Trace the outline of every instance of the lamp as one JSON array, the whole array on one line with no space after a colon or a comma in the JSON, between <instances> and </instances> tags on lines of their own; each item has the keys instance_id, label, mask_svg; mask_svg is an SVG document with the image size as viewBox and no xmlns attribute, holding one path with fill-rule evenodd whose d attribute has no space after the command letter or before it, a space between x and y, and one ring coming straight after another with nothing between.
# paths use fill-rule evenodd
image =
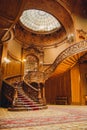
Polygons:
<instances>
[{"instance_id":1,"label":"lamp","mask_svg":"<svg viewBox=\"0 0 87 130\"><path fill-rule=\"evenodd\" d=\"M22 62L26 62L26 59L23 59Z\"/></svg>"},{"instance_id":2,"label":"lamp","mask_svg":"<svg viewBox=\"0 0 87 130\"><path fill-rule=\"evenodd\" d=\"M5 63L10 63L11 62L8 58L4 57L3 59Z\"/></svg>"},{"instance_id":3,"label":"lamp","mask_svg":"<svg viewBox=\"0 0 87 130\"><path fill-rule=\"evenodd\" d=\"M68 35L68 42L71 43L74 41L74 34L72 33Z\"/></svg>"}]
</instances>

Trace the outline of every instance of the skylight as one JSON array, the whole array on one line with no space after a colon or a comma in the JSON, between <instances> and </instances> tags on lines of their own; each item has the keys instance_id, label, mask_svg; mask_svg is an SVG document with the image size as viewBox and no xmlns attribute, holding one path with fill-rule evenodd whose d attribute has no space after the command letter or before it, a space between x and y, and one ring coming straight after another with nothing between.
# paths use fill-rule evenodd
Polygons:
<instances>
[{"instance_id":1,"label":"skylight","mask_svg":"<svg viewBox=\"0 0 87 130\"><path fill-rule=\"evenodd\" d=\"M39 32L46 32L53 31L57 30L61 28L61 24L60 23L54 16L46 12L40 10L32 9L30 10L25 10L20 18L21 23L26 27L34 31Z\"/></svg>"}]
</instances>

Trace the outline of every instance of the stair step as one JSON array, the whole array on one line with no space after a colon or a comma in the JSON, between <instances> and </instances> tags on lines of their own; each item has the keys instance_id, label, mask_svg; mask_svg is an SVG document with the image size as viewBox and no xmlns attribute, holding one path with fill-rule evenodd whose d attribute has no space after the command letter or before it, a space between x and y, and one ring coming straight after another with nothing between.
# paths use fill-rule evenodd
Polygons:
<instances>
[{"instance_id":1,"label":"stair step","mask_svg":"<svg viewBox=\"0 0 87 130\"><path fill-rule=\"evenodd\" d=\"M25 103L32 104L36 104L36 103L29 101L19 100L16 102L24 104L24 103L27 104Z\"/></svg>"},{"instance_id":2,"label":"stair step","mask_svg":"<svg viewBox=\"0 0 87 130\"><path fill-rule=\"evenodd\" d=\"M46 109L47 107L48 106L43 106L43 104L39 104L38 101L34 101L26 95L21 86L19 89L18 87L18 97L17 102L14 107L9 107L8 110L11 111L21 111L28 110L26 111L31 110L35 110Z\"/></svg>"},{"instance_id":3,"label":"stair step","mask_svg":"<svg viewBox=\"0 0 87 130\"><path fill-rule=\"evenodd\" d=\"M7 109L10 111L21 111L28 110L26 111L33 110L40 110L45 108L43 107L31 107L33 108L29 107L31 108L27 107L11 107Z\"/></svg>"}]
</instances>

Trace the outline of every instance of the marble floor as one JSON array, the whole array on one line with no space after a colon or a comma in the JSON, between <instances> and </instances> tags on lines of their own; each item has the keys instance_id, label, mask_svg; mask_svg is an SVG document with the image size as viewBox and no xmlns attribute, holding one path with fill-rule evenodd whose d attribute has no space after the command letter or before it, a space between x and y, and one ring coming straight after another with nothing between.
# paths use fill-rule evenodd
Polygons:
<instances>
[{"instance_id":1,"label":"marble floor","mask_svg":"<svg viewBox=\"0 0 87 130\"><path fill-rule=\"evenodd\" d=\"M65 109L70 111L74 110L76 112L78 110L80 111L78 112L82 112L83 110L83 113L86 113L85 117L87 117L87 106L73 106L69 105L71 106L63 105L65 106L61 105L48 105L48 109L36 111L27 111L15 112L9 111L5 108L6 109L0 108L0 120L5 119L11 118L14 119L20 118L21 119L30 117L28 118L37 118L38 121L39 117L43 117L42 118L46 116L51 117L56 116L58 117L59 115L59 117L63 115L63 116L65 115L66 117L69 116L67 111L62 111ZM76 121L78 122L73 121L68 123L69 122L65 123L60 123L56 124L58 123L51 124L47 125L49 124L38 126L30 126L28 127L24 126L26 127L12 128L0 128L2 130L87 130L87 120L82 120L84 121ZM76 108L76 111L75 110Z\"/></svg>"}]
</instances>

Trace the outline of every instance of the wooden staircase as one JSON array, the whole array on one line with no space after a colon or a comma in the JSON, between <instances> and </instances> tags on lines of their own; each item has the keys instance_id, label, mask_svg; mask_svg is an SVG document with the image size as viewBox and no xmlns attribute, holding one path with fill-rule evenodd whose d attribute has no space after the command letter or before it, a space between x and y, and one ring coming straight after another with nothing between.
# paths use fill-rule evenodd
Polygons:
<instances>
[{"instance_id":1,"label":"wooden staircase","mask_svg":"<svg viewBox=\"0 0 87 130\"><path fill-rule=\"evenodd\" d=\"M45 109L48 107L46 106L45 106L37 101L34 101L27 96L23 90L21 86L19 88L18 86L17 92L18 90L17 94L18 92L18 96L14 106L13 107L9 107L8 110L10 111L14 111L27 110L38 110Z\"/></svg>"}]
</instances>

